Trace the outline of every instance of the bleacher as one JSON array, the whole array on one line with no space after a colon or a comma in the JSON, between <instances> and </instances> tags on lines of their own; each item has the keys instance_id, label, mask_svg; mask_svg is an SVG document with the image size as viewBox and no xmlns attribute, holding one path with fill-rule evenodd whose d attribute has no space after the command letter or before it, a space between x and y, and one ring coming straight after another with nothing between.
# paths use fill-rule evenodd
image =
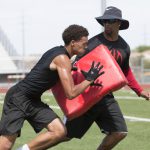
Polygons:
<instances>
[{"instance_id":1,"label":"bleacher","mask_svg":"<svg viewBox=\"0 0 150 150\"><path fill-rule=\"evenodd\" d=\"M19 64L22 64L22 60L16 60L12 58L17 57L18 57L17 51L15 49L13 45L10 41L6 34L4 32L0 26L0 91L3 91L3 89L8 88L8 85L13 84L18 81L23 73L22 69L18 68ZM10 78L11 76L12 78L12 79Z\"/></svg>"},{"instance_id":2,"label":"bleacher","mask_svg":"<svg viewBox=\"0 0 150 150\"><path fill-rule=\"evenodd\" d=\"M17 71L17 67L15 63L11 58L12 56L16 56L18 55L16 50L15 49L13 45L10 41L6 34L5 33L0 26L0 74L10 73L15 72Z\"/></svg>"},{"instance_id":3,"label":"bleacher","mask_svg":"<svg viewBox=\"0 0 150 150\"><path fill-rule=\"evenodd\" d=\"M6 73L10 74L8 73L13 73L17 71L17 67L11 58L9 54L5 49L2 44L1 42L0 44L0 74L8 74Z\"/></svg>"}]
</instances>

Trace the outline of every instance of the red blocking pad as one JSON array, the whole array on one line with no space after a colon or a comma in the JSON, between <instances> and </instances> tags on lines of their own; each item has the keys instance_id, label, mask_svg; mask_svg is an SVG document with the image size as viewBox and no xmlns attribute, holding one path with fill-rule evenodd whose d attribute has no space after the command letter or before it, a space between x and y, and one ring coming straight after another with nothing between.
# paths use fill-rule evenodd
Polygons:
<instances>
[{"instance_id":1,"label":"red blocking pad","mask_svg":"<svg viewBox=\"0 0 150 150\"><path fill-rule=\"evenodd\" d=\"M73 119L83 114L95 104L102 99L102 97L109 93L117 90L121 88L127 84L127 81L119 66L113 57L110 53L110 52L105 46L101 45L100 45L94 49L89 53L83 57L77 62L76 61L76 65L78 69L77 71L72 71L72 75L74 80L74 83L77 84L81 83L85 79L81 72L81 70L88 71L91 66L92 62L92 61L99 62L104 66L102 70L102 71L106 72L96 80L95 83L101 83L102 85L101 87L95 86L91 86L87 88L84 92L75 98L71 100L67 99L65 95L64 91L60 82L59 82L52 88L52 92L58 104L65 115L69 120Z\"/></svg>"}]
</instances>

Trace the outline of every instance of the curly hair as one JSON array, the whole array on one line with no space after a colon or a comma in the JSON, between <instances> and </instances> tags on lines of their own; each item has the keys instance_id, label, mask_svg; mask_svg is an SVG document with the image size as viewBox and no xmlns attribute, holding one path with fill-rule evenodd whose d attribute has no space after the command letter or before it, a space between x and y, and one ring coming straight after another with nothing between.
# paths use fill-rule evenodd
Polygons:
<instances>
[{"instance_id":1,"label":"curly hair","mask_svg":"<svg viewBox=\"0 0 150 150\"><path fill-rule=\"evenodd\" d=\"M63 40L65 44L65 45L69 45L69 43L73 40L78 41L79 40L84 36L88 36L89 34L87 29L82 26L74 24L75 25L70 25L69 27L65 29L62 35Z\"/></svg>"}]
</instances>

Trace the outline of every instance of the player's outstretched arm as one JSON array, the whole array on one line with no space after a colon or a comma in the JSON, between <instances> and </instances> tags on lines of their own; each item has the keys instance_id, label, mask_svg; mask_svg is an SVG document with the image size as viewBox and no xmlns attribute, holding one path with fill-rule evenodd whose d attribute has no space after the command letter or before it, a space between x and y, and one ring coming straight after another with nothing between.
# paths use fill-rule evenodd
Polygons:
<instances>
[{"instance_id":1,"label":"player's outstretched arm","mask_svg":"<svg viewBox=\"0 0 150 150\"><path fill-rule=\"evenodd\" d=\"M53 61L53 62L55 65L57 72L58 70L59 77L63 87L65 93L68 99L72 99L79 95L80 94L96 79L103 73L100 72L101 68L100 63L94 65L94 61L91 66L91 67L87 73L88 74L86 80L77 85L74 84L73 79L71 73L72 66L69 58L65 55L58 55Z\"/></svg>"}]
</instances>

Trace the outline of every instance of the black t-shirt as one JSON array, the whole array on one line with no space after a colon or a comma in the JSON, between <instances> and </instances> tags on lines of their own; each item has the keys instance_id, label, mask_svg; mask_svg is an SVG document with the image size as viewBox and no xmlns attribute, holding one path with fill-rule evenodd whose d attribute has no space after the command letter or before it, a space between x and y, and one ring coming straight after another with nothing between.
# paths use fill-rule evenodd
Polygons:
<instances>
[{"instance_id":1,"label":"black t-shirt","mask_svg":"<svg viewBox=\"0 0 150 150\"><path fill-rule=\"evenodd\" d=\"M99 34L91 38L88 42L88 47L86 51L86 54L101 44L105 45L110 51L113 56L121 68L123 70L127 69L129 66L130 49L130 47L129 46L121 36L118 37L118 40L114 41L108 41L104 36L102 32L101 34ZM75 59L77 60L81 59L79 58Z\"/></svg>"},{"instance_id":2,"label":"black t-shirt","mask_svg":"<svg viewBox=\"0 0 150 150\"><path fill-rule=\"evenodd\" d=\"M41 96L43 92L44 92L54 86L59 79L58 73L56 69L56 71L50 70L49 66L53 59L57 56L62 54L66 54L70 59L70 57L66 49L62 46L58 46L51 49L44 53L40 60L38 62L24 79L17 84L18 87L27 94L31 95L32 96Z\"/></svg>"}]
</instances>

